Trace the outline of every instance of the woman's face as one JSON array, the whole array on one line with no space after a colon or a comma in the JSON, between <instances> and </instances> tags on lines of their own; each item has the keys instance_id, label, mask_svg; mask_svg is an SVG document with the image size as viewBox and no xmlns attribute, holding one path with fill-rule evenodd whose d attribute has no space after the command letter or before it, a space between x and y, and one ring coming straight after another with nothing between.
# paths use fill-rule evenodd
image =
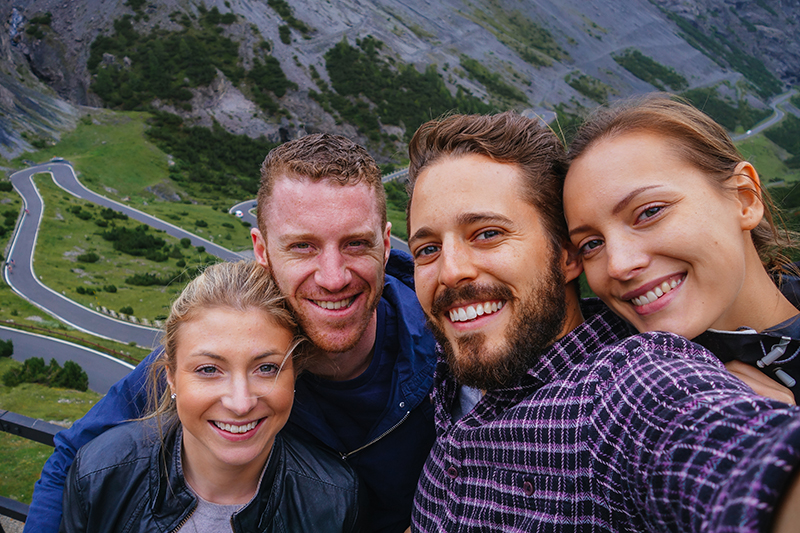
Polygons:
<instances>
[{"instance_id":1,"label":"woman's face","mask_svg":"<svg viewBox=\"0 0 800 533\"><path fill-rule=\"evenodd\" d=\"M169 385L176 397L177 413L183 427L184 458L196 468L200 465L205 468L261 467L267 459L276 435L285 425L292 407L295 377L291 357L284 358L294 336L289 330L280 326L265 312L253 308L243 312L224 307L206 309L181 326L177 334L176 364L174 372L168 372Z\"/></svg>"},{"instance_id":2,"label":"woman's face","mask_svg":"<svg viewBox=\"0 0 800 533\"><path fill-rule=\"evenodd\" d=\"M564 200L571 241L579 249L589 285L603 301L640 331L669 331L692 338L709 328L734 329L742 325L748 312L740 297L745 280L747 247L754 249L747 230L752 228L752 209L757 209L746 193L721 189L696 168L683 160L665 138L650 132L632 132L598 142L572 163L565 182ZM747 185L747 179L735 178L725 182L726 186Z\"/></svg>"}]
</instances>

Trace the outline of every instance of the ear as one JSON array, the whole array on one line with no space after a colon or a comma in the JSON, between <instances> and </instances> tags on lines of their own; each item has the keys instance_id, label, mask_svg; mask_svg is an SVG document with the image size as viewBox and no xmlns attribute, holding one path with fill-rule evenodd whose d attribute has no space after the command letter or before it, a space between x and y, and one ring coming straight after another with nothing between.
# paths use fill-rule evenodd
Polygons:
<instances>
[{"instance_id":1,"label":"ear","mask_svg":"<svg viewBox=\"0 0 800 533\"><path fill-rule=\"evenodd\" d=\"M251 228L250 232L253 243L254 254L257 262L263 267L269 269L269 265L266 240L258 228Z\"/></svg>"},{"instance_id":2,"label":"ear","mask_svg":"<svg viewBox=\"0 0 800 533\"><path fill-rule=\"evenodd\" d=\"M387 221L386 226L383 237L385 249L384 266L387 263L390 255L391 247L391 241L390 239L391 235L391 231L392 223Z\"/></svg>"},{"instance_id":3,"label":"ear","mask_svg":"<svg viewBox=\"0 0 800 533\"><path fill-rule=\"evenodd\" d=\"M168 368L167 368L165 373L167 382L172 394L176 393L174 383L174 377L172 371Z\"/></svg>"},{"instance_id":4,"label":"ear","mask_svg":"<svg viewBox=\"0 0 800 533\"><path fill-rule=\"evenodd\" d=\"M741 162L735 167L733 179L737 194L737 200L739 205L741 228L747 231L754 229L760 222L763 217L765 208L761 196L761 186L759 177L753 166L748 162Z\"/></svg>"},{"instance_id":5,"label":"ear","mask_svg":"<svg viewBox=\"0 0 800 533\"><path fill-rule=\"evenodd\" d=\"M561 260L561 265L565 278L565 283L567 284L576 279L583 271L583 264L577 247L569 241L567 241L562 245Z\"/></svg>"}]
</instances>

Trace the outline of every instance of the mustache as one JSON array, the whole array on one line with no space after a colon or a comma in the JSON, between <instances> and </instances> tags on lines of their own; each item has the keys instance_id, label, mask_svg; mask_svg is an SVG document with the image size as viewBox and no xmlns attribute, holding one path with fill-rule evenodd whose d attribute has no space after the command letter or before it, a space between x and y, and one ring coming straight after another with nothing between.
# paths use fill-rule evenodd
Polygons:
<instances>
[{"instance_id":1,"label":"mustache","mask_svg":"<svg viewBox=\"0 0 800 533\"><path fill-rule=\"evenodd\" d=\"M442 315L448 308L453 306L456 302L483 302L493 300L513 301L514 297L509 288L501 285L484 285L474 283L452 288L448 287L435 298L432 304L430 313L432 317L437 317Z\"/></svg>"}]
</instances>

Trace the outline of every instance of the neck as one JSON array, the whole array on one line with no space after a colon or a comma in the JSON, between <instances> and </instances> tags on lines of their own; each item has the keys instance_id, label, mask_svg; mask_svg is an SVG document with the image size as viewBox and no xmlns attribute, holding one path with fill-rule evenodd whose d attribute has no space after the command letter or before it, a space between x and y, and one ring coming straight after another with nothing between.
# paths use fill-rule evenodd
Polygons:
<instances>
[{"instance_id":1,"label":"neck","mask_svg":"<svg viewBox=\"0 0 800 533\"><path fill-rule=\"evenodd\" d=\"M197 448L191 440L186 438L186 431L184 435L182 450L182 463L185 480L196 494L206 501L223 505L242 505L248 503L255 495L260 477L272 446L267 446L263 455L263 460L259 458L240 466L221 463L205 456L202 450Z\"/></svg>"},{"instance_id":2,"label":"neck","mask_svg":"<svg viewBox=\"0 0 800 533\"><path fill-rule=\"evenodd\" d=\"M793 306L780 291L771 278L761 265L759 261L748 273L746 280L734 305L719 322L712 325L712 329L729 330L734 330L740 327L749 327L759 332L777 325L789 319L798 314L798 309Z\"/></svg>"},{"instance_id":3,"label":"neck","mask_svg":"<svg viewBox=\"0 0 800 533\"><path fill-rule=\"evenodd\" d=\"M565 297L566 303L566 317L564 325L558 339L559 339L565 336L584 322L584 318L580 306L580 298L572 283L567 286Z\"/></svg>"},{"instance_id":4,"label":"neck","mask_svg":"<svg viewBox=\"0 0 800 533\"><path fill-rule=\"evenodd\" d=\"M377 311L374 311L369 324L361 337L354 347L344 352L321 352L313 358L313 362L309 365L308 369L311 373L328 380L337 381L344 381L356 378L368 368L372 360L373 350L376 341L377 325Z\"/></svg>"}]
</instances>

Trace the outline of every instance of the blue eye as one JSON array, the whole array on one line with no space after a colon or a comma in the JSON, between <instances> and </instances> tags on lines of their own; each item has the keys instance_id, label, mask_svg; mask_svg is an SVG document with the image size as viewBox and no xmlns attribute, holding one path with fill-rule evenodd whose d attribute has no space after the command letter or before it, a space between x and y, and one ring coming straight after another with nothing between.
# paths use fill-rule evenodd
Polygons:
<instances>
[{"instance_id":1,"label":"blue eye","mask_svg":"<svg viewBox=\"0 0 800 533\"><path fill-rule=\"evenodd\" d=\"M426 245L417 250L416 255L418 257L426 256L434 254L438 251L438 247L434 245Z\"/></svg>"},{"instance_id":2,"label":"blue eye","mask_svg":"<svg viewBox=\"0 0 800 533\"><path fill-rule=\"evenodd\" d=\"M483 231L476 236L476 240L487 240L500 235L500 231L495 229L491 229Z\"/></svg>"},{"instance_id":3,"label":"blue eye","mask_svg":"<svg viewBox=\"0 0 800 533\"><path fill-rule=\"evenodd\" d=\"M281 369L278 365L271 363L264 363L259 366L258 369L260 373L270 375L275 374Z\"/></svg>"}]
</instances>

